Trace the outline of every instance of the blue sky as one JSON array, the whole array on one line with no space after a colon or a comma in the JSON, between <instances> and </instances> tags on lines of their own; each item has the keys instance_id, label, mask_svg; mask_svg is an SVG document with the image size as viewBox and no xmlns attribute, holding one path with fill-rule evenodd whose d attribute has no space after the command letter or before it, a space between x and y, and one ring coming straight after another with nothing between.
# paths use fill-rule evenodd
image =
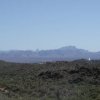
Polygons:
<instances>
[{"instance_id":1,"label":"blue sky","mask_svg":"<svg viewBox=\"0 0 100 100\"><path fill-rule=\"evenodd\" d=\"M92 51L100 51L100 4L100 0L0 0L0 50L16 50L14 49L21 50L34 50L38 48L39 49L53 49L65 46L74 45L78 47L79 48L83 48Z\"/></svg>"}]
</instances>

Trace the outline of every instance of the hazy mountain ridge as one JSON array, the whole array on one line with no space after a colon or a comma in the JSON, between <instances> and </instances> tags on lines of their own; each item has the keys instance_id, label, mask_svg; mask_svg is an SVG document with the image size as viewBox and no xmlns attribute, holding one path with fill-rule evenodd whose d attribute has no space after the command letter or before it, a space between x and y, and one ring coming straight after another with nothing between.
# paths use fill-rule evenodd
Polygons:
<instances>
[{"instance_id":1,"label":"hazy mountain ridge","mask_svg":"<svg viewBox=\"0 0 100 100\"><path fill-rule=\"evenodd\" d=\"M21 62L34 63L38 62L53 61L58 61L69 60L84 59L88 59L90 57L92 59L100 59L100 52L91 52L87 50L81 49L79 49L74 46L65 46L67 47L58 48L60 49L48 50L39 50L41 51L37 50L39 51L35 50L37 51L25 50L27 51L23 50L18 50L4 51L0 51L0 60L3 60L13 62Z\"/></svg>"}]
</instances>

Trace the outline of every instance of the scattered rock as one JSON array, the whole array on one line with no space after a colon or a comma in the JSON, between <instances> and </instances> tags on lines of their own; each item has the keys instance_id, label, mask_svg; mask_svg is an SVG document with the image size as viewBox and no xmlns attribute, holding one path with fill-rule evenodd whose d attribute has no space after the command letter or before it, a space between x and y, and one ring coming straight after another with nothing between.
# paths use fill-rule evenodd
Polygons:
<instances>
[{"instance_id":1,"label":"scattered rock","mask_svg":"<svg viewBox=\"0 0 100 100\"><path fill-rule=\"evenodd\" d=\"M38 76L44 79L59 79L63 78L63 74L62 76L59 72L51 71L47 71L45 72L41 72Z\"/></svg>"},{"instance_id":2,"label":"scattered rock","mask_svg":"<svg viewBox=\"0 0 100 100\"><path fill-rule=\"evenodd\" d=\"M74 83L78 83L84 80L81 78L76 78L68 81L70 82L68 83L72 83L70 84Z\"/></svg>"}]
</instances>

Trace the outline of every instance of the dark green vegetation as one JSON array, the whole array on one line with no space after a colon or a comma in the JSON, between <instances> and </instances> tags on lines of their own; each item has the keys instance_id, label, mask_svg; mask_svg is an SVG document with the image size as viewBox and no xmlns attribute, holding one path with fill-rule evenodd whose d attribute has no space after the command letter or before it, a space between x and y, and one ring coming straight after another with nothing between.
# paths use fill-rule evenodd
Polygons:
<instances>
[{"instance_id":1,"label":"dark green vegetation","mask_svg":"<svg viewBox=\"0 0 100 100\"><path fill-rule=\"evenodd\" d=\"M0 62L0 100L100 100L100 61L91 61L91 62L84 60L76 60L78 61L68 62L57 62L41 64L25 64L9 63L1 61Z\"/></svg>"}]
</instances>

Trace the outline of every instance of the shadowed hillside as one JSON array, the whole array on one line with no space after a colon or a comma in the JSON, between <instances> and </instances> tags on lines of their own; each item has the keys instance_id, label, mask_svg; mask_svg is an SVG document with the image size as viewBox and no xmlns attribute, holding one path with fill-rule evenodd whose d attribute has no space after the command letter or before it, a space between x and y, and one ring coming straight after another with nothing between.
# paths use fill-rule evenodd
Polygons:
<instances>
[{"instance_id":1,"label":"shadowed hillside","mask_svg":"<svg viewBox=\"0 0 100 100\"><path fill-rule=\"evenodd\" d=\"M79 60L75 60L77 61L69 62L54 62L50 63L50 62L38 64L26 64L10 63L2 61L0 61L0 100L100 100L100 61L95 61Z\"/></svg>"}]
</instances>

